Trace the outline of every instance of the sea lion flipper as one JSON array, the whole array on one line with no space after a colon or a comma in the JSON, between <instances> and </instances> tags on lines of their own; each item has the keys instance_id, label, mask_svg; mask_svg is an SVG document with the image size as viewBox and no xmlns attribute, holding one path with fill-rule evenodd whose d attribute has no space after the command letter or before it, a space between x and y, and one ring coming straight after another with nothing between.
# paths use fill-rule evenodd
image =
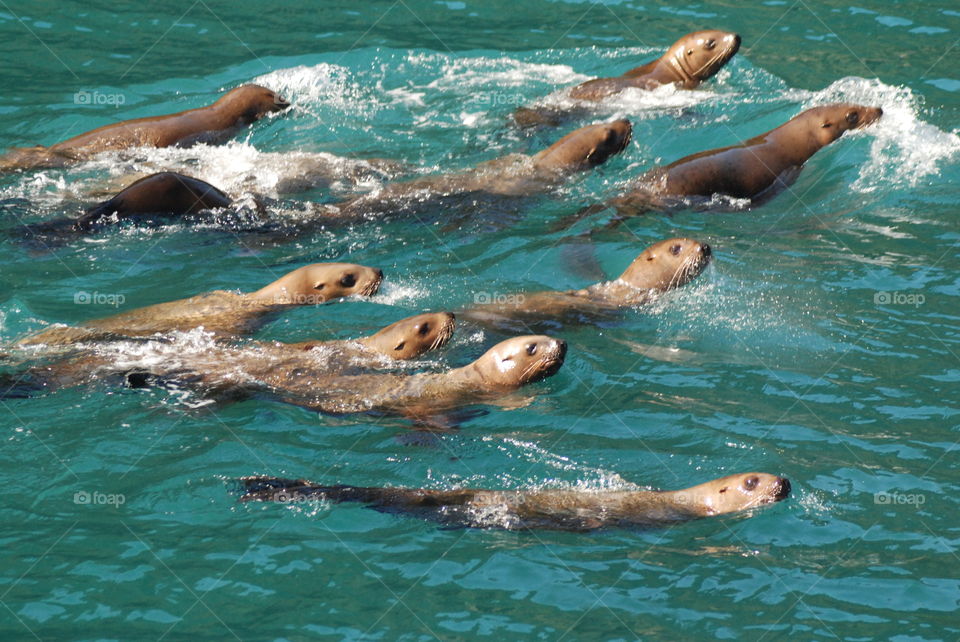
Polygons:
<instances>
[{"instance_id":1,"label":"sea lion flipper","mask_svg":"<svg viewBox=\"0 0 960 642\"><path fill-rule=\"evenodd\" d=\"M586 280L593 282L607 280L599 261L593 244L588 237L577 235L569 243L565 243L561 248L560 253L564 263L572 273Z\"/></svg>"}]
</instances>

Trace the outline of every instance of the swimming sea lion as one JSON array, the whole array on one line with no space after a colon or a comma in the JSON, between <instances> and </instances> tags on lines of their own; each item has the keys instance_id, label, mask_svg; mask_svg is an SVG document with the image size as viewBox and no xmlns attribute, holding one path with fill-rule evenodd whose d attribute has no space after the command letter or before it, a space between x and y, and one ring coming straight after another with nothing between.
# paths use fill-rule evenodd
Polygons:
<instances>
[{"instance_id":1,"label":"swimming sea lion","mask_svg":"<svg viewBox=\"0 0 960 642\"><path fill-rule=\"evenodd\" d=\"M476 306L461 313L464 318L488 324L514 329L520 328L527 329L529 324L547 320L555 324L561 324L565 321L588 322L605 317L611 312L627 307L647 304L664 292L684 285L698 276L708 266L712 253L708 244L685 238L674 238L655 243L643 251L617 279L598 283L579 290L527 293L504 297L504 302L495 302Z\"/></svg>"},{"instance_id":2,"label":"swimming sea lion","mask_svg":"<svg viewBox=\"0 0 960 642\"><path fill-rule=\"evenodd\" d=\"M745 473L728 476L678 491L488 490L471 489L449 490L318 485L308 481L265 477L248 477L241 480L245 491L239 501L274 501L288 503L314 499L332 502L359 502L382 512L410 514L457 527L583 531L605 528L649 528L666 526L701 518L745 511L782 500L789 495L792 486L786 478L764 473Z\"/></svg>"},{"instance_id":3,"label":"swimming sea lion","mask_svg":"<svg viewBox=\"0 0 960 642\"><path fill-rule=\"evenodd\" d=\"M652 209L666 209L689 206L692 199L708 200L715 194L741 199L750 199L752 204L757 204L773 196L794 180L806 161L818 151L850 130L862 128L881 118L882 108L848 104L833 104L806 110L779 127L737 145L701 152L681 159L664 167L650 170L638 179L634 188L626 195L614 199L610 202L621 214L633 214Z\"/></svg>"},{"instance_id":4,"label":"swimming sea lion","mask_svg":"<svg viewBox=\"0 0 960 642\"><path fill-rule=\"evenodd\" d=\"M435 205L442 199L453 197L467 200L484 196L523 197L549 191L571 174L596 167L624 150L631 139L632 127L628 120L621 120L587 126L571 132L549 147L531 156L514 154L484 163L464 172L422 178L411 181L391 183L374 192L328 207L330 219L356 218Z\"/></svg>"},{"instance_id":5,"label":"swimming sea lion","mask_svg":"<svg viewBox=\"0 0 960 642\"><path fill-rule=\"evenodd\" d=\"M338 359L346 358L355 361L371 355L375 355L395 360L408 360L417 358L426 352L443 346L452 335L455 325L455 315L447 312L421 314L406 318L389 325L372 335L349 341L308 341L281 345L286 349L306 351L335 349Z\"/></svg>"},{"instance_id":6,"label":"swimming sea lion","mask_svg":"<svg viewBox=\"0 0 960 642\"><path fill-rule=\"evenodd\" d=\"M209 401L224 402L261 396L327 414L367 413L406 416L424 425L437 426L447 413L464 406L491 403L526 385L554 375L562 365L566 352L566 342L544 336L524 336L502 341L469 365L441 373L395 374L342 374L320 355L316 359L313 351L267 344L252 348L185 350L154 339L125 345L121 342L104 343L96 353L84 353L62 365L43 366L29 370L21 379L37 389L49 390L117 379L134 388L168 384L179 390L191 389ZM448 324L438 324L439 337L448 337L452 314ZM436 339L421 344L421 349L438 344Z\"/></svg>"},{"instance_id":7,"label":"swimming sea lion","mask_svg":"<svg viewBox=\"0 0 960 642\"><path fill-rule=\"evenodd\" d=\"M231 90L211 105L168 115L135 119L104 126L51 146L15 149L0 159L0 170L58 167L90 157L100 152L126 149L134 147L163 147L176 146L185 147L199 143L220 144L234 136L239 130L252 124L267 114L287 109L290 104L271 90L251 83Z\"/></svg>"},{"instance_id":8,"label":"swimming sea lion","mask_svg":"<svg viewBox=\"0 0 960 642\"><path fill-rule=\"evenodd\" d=\"M344 263L318 263L296 269L257 291L248 294L219 290L180 300L152 305L104 318L81 323L82 340L91 340L89 329L109 334L129 336L143 336L176 330L185 331L202 326L206 331L219 335L235 335L252 333L287 308L300 305L315 305L353 295L370 296L377 292L383 277L381 270L360 265ZM77 329L60 327L50 328L20 340L16 345L57 344L77 342Z\"/></svg>"},{"instance_id":9,"label":"swimming sea lion","mask_svg":"<svg viewBox=\"0 0 960 642\"><path fill-rule=\"evenodd\" d=\"M714 30L692 32L680 39L659 58L616 77L592 79L574 87L566 93L571 99L596 102L629 88L648 90L664 85L672 84L679 88L692 89L713 76L737 53L741 42L739 34ZM533 108L520 107L513 115L518 125L527 126L546 124L555 125L574 110L565 110L560 107L544 106Z\"/></svg>"},{"instance_id":10,"label":"swimming sea lion","mask_svg":"<svg viewBox=\"0 0 960 642\"><path fill-rule=\"evenodd\" d=\"M144 214L181 215L192 214L205 210L227 207L232 203L232 199L219 189L204 181L174 172L162 172L147 176L136 181L108 200L89 209L74 222L75 229L85 231L106 220L127 218L131 216Z\"/></svg>"},{"instance_id":11,"label":"swimming sea lion","mask_svg":"<svg viewBox=\"0 0 960 642\"><path fill-rule=\"evenodd\" d=\"M416 419L426 419L463 406L491 402L526 385L546 378L556 373L563 363L567 347L564 341L545 336L519 336L499 343L468 365L441 373L422 373L411 375L379 374L333 377L303 369L292 372L281 372L274 369L262 375L266 390L272 398L327 414L370 413L388 415L402 415Z\"/></svg>"},{"instance_id":12,"label":"swimming sea lion","mask_svg":"<svg viewBox=\"0 0 960 642\"><path fill-rule=\"evenodd\" d=\"M103 381L118 380L135 388L170 381L189 381L187 385L213 400L226 400L243 397L242 391L256 389L265 384L281 385L285 378L308 372L331 376L354 370L378 370L390 367L398 361L415 359L446 344L454 330L455 316L448 312L420 314L400 320L369 336L348 340L310 341L294 343L251 341L235 344L219 339L157 335L150 338L136 338L95 332L85 328L75 328L75 342L39 352L28 349L0 356L11 362L11 354L32 365L17 378L21 388L48 391Z\"/></svg>"}]
</instances>

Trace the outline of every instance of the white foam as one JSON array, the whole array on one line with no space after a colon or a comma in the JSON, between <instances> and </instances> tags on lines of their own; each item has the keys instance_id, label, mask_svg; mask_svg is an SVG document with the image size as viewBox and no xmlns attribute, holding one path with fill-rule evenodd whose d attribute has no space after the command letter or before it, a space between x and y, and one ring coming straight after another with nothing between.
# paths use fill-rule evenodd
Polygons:
<instances>
[{"instance_id":1,"label":"white foam","mask_svg":"<svg viewBox=\"0 0 960 642\"><path fill-rule=\"evenodd\" d=\"M492 58L481 57L479 58L460 58L446 61L440 71L441 75L426 85L427 89L461 92L465 88L473 89L484 88L495 90L512 87L528 87L531 83L559 85L580 83L591 77L575 72L569 65L526 62L508 57Z\"/></svg>"},{"instance_id":2,"label":"white foam","mask_svg":"<svg viewBox=\"0 0 960 642\"><path fill-rule=\"evenodd\" d=\"M843 102L882 107L884 114L878 121L861 131L849 133L844 136L871 136L872 140L869 160L861 166L860 175L851 187L858 192L871 192L880 188L889 189L890 184L912 188L929 177L938 175L944 162L955 157L960 151L960 137L954 132L946 132L920 119L921 99L908 87L897 87L885 84L878 80L855 77L847 77L836 81L823 90L816 92L789 91L804 98L805 108L836 102Z\"/></svg>"},{"instance_id":3,"label":"white foam","mask_svg":"<svg viewBox=\"0 0 960 642\"><path fill-rule=\"evenodd\" d=\"M385 281L377 293L370 300L379 304L390 305L406 304L415 302L424 298L429 293L426 289L410 282L400 283Z\"/></svg>"},{"instance_id":4,"label":"white foam","mask_svg":"<svg viewBox=\"0 0 960 642\"><path fill-rule=\"evenodd\" d=\"M273 71L255 78L253 82L269 88L278 93L291 103L294 112L301 111L313 114L313 108L322 105L328 105L362 117L369 117L376 113L378 106L367 98L366 92L361 86L351 80L350 70L342 66L326 63L310 66L303 65Z\"/></svg>"}]
</instances>

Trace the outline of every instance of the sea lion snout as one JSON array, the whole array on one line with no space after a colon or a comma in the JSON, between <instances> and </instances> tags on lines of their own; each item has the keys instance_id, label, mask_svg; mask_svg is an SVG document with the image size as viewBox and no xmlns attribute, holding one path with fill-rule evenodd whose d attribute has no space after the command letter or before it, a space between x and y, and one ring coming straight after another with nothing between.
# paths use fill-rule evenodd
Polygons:
<instances>
[{"instance_id":1,"label":"sea lion snout","mask_svg":"<svg viewBox=\"0 0 960 642\"><path fill-rule=\"evenodd\" d=\"M568 349L568 345L566 341L561 339L554 339L554 350L557 356L556 358L562 363L564 360Z\"/></svg>"},{"instance_id":2,"label":"sea lion snout","mask_svg":"<svg viewBox=\"0 0 960 642\"><path fill-rule=\"evenodd\" d=\"M700 243L700 251L702 256L708 259L712 256L712 250L709 244L705 243Z\"/></svg>"},{"instance_id":3,"label":"sea lion snout","mask_svg":"<svg viewBox=\"0 0 960 642\"><path fill-rule=\"evenodd\" d=\"M737 52L739 49L742 41L740 35L735 33L729 33L724 39L725 42L727 42L732 54Z\"/></svg>"},{"instance_id":4,"label":"sea lion snout","mask_svg":"<svg viewBox=\"0 0 960 642\"><path fill-rule=\"evenodd\" d=\"M780 477L779 479L778 486L774 493L774 497L775 501L779 501L788 497L791 491L791 484L787 478Z\"/></svg>"}]
</instances>

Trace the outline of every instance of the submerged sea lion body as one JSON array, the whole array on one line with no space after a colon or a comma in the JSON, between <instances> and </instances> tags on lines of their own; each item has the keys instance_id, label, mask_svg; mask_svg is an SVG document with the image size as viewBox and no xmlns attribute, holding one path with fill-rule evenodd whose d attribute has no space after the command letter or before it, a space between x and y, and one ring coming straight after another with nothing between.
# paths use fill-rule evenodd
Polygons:
<instances>
[{"instance_id":1,"label":"submerged sea lion body","mask_svg":"<svg viewBox=\"0 0 960 642\"><path fill-rule=\"evenodd\" d=\"M793 180L810 157L848 131L865 127L880 118L883 109L849 104L834 104L806 110L783 125L737 145L701 152L681 159L664 167L651 170L638 179L636 188L626 195L612 200L611 204L622 213L636 213L651 209L668 209L689 204L689 198L708 199L716 194L758 203L774 195Z\"/></svg>"},{"instance_id":2,"label":"submerged sea lion body","mask_svg":"<svg viewBox=\"0 0 960 642\"><path fill-rule=\"evenodd\" d=\"M152 305L81 324L83 329L97 331L107 334L130 336L143 336L177 330L185 331L202 326L207 331L219 335L235 335L252 333L285 309L300 305L314 305L353 295L370 296L377 291L382 280L382 272L378 269L348 263L319 263L298 268L254 293L215 291L180 300ZM71 328L53 327L20 340L17 345L54 344L77 341L77 329ZM82 338L87 341L92 337L87 333Z\"/></svg>"},{"instance_id":3,"label":"submerged sea lion body","mask_svg":"<svg viewBox=\"0 0 960 642\"><path fill-rule=\"evenodd\" d=\"M308 481L261 477L242 478L245 492L240 501L276 501L284 503L315 499L333 502L358 502L380 511L408 514L437 521L450 526L511 529L545 529L583 531L604 528L643 528L660 527L706 517L740 512L782 500L789 495L791 487L787 479L764 473L747 473L724 477L679 491L592 491L558 490L518 491L466 489L449 491L421 489L316 485Z\"/></svg>"},{"instance_id":4,"label":"submerged sea lion body","mask_svg":"<svg viewBox=\"0 0 960 642\"><path fill-rule=\"evenodd\" d=\"M680 39L659 58L616 77L592 79L568 90L568 97L578 101L597 102L631 88L647 90L670 84L682 89L693 89L716 74L738 51L741 41L739 34L712 30L689 33ZM576 113L576 108L566 109L556 106L544 106L531 108L523 107L514 112L514 119L520 126L549 125L558 125L565 117Z\"/></svg>"},{"instance_id":5,"label":"submerged sea lion body","mask_svg":"<svg viewBox=\"0 0 960 642\"><path fill-rule=\"evenodd\" d=\"M289 107L289 103L269 89L257 85L247 84L229 91L211 105L168 115L135 119L104 126L51 146L15 149L0 159L0 169L27 169L37 167L58 167L90 157L100 152L121 150L136 147L151 147L188 146L199 143L218 144L230 139L241 129L250 125L269 113L280 111Z\"/></svg>"},{"instance_id":6,"label":"submerged sea lion body","mask_svg":"<svg viewBox=\"0 0 960 642\"><path fill-rule=\"evenodd\" d=\"M711 253L709 245L691 239L677 238L659 242L645 249L617 279L598 283L579 290L551 292L524 293L508 297L509 303L493 303L474 307L461 313L464 318L487 324L510 328L521 327L526 328L528 324L548 320L561 325L565 322L587 322L603 319L614 311L651 302L662 293L685 284L697 277L709 264Z\"/></svg>"},{"instance_id":7,"label":"submerged sea lion body","mask_svg":"<svg viewBox=\"0 0 960 642\"><path fill-rule=\"evenodd\" d=\"M468 171L388 184L378 191L331 206L332 218L361 217L420 207L451 198L513 197L520 198L549 191L573 173L589 170L624 150L631 138L632 128L628 120L620 120L592 125L575 130L546 149L531 156L516 154L486 162Z\"/></svg>"}]
</instances>

